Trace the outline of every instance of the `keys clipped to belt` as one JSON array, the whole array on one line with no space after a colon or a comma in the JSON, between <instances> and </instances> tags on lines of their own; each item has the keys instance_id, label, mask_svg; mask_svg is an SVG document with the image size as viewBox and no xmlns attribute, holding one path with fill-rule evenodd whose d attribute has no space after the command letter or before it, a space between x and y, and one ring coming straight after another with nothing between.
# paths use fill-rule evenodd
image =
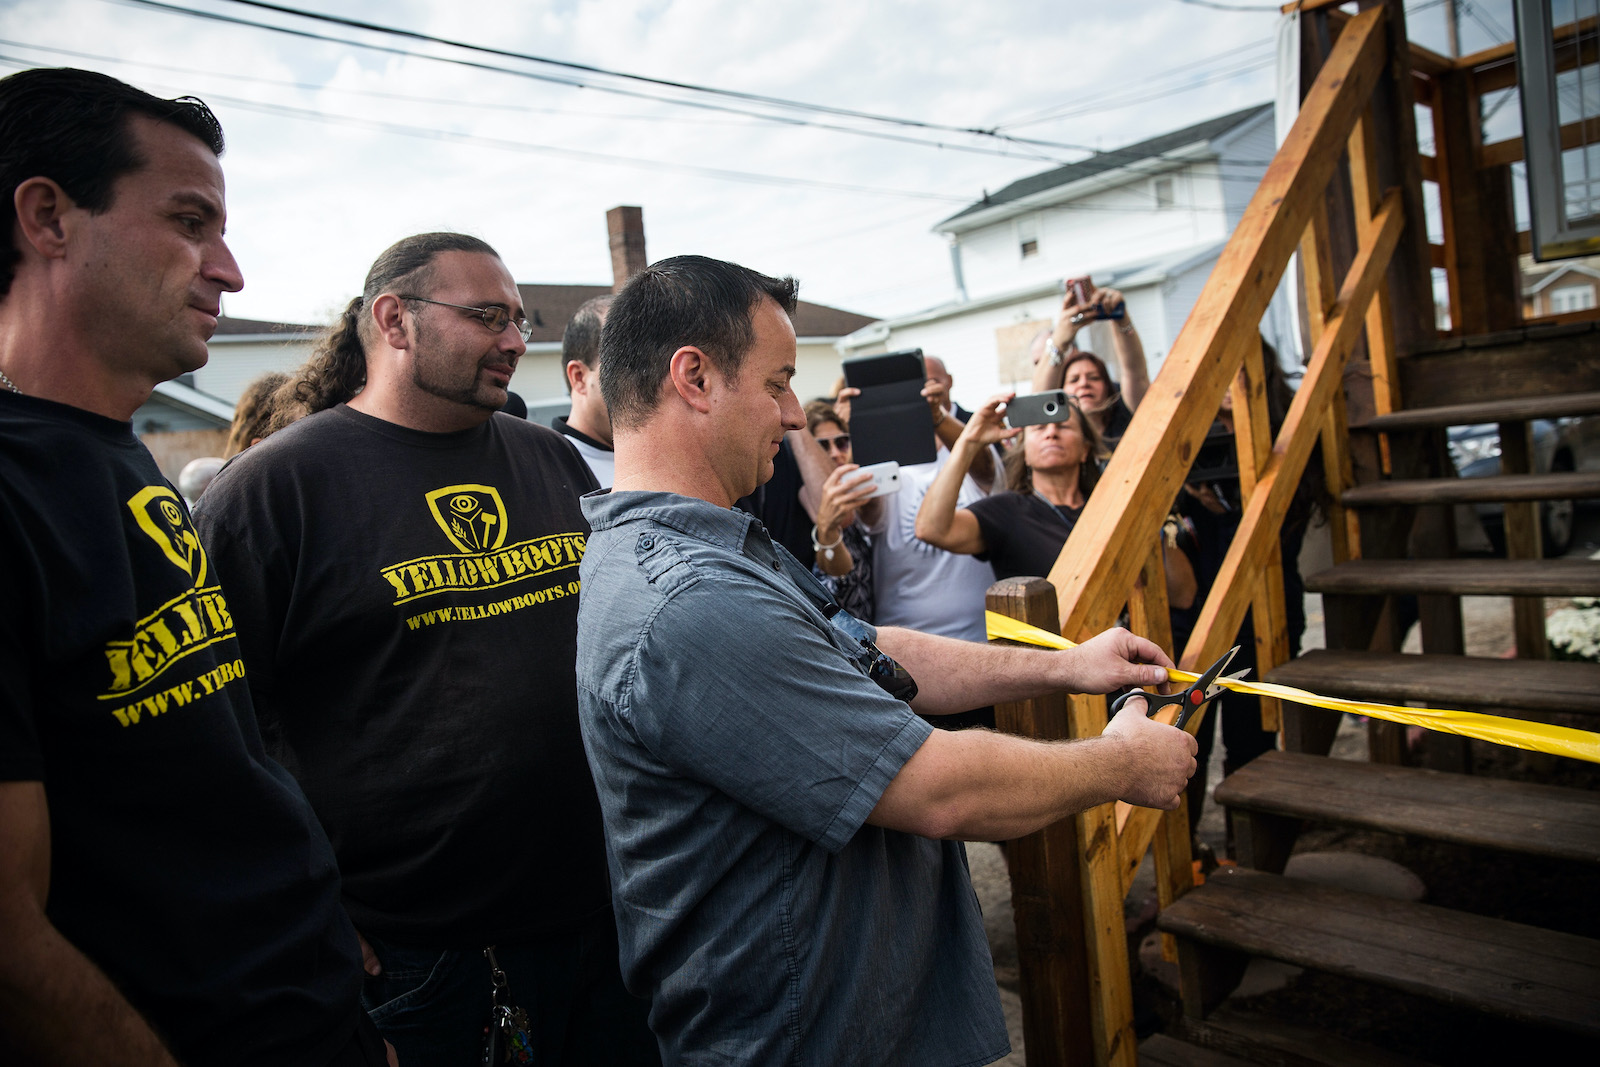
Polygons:
<instances>
[{"instance_id":1,"label":"keys clipped to belt","mask_svg":"<svg viewBox=\"0 0 1600 1067\"><path fill-rule=\"evenodd\" d=\"M1134 690L1119 697L1111 705L1109 713L1115 715L1131 697L1140 696L1147 701L1146 715L1152 714L1160 707L1176 704L1181 708L1173 725L1183 730L1194 713L1223 691L1223 687L1212 684L1240 650L1240 646L1236 645L1215 662L1189 686L1173 694L1163 695ZM1241 679L1250 672L1248 668L1227 677L1228 681Z\"/></svg>"},{"instance_id":2,"label":"keys clipped to belt","mask_svg":"<svg viewBox=\"0 0 1600 1067\"><path fill-rule=\"evenodd\" d=\"M490 965L493 988L490 1022L486 1025L483 1067L499 1067L504 1064L529 1065L534 1064L534 1049L528 1034L528 1020L526 1012L512 1003L509 996L507 976L500 967L492 946L485 949L484 953Z\"/></svg>"}]
</instances>

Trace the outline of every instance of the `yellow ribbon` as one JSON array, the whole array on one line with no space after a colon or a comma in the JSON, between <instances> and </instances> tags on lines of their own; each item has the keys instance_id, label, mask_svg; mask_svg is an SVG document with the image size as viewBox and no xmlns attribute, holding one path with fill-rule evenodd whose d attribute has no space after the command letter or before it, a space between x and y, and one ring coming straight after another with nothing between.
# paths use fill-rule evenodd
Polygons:
<instances>
[{"instance_id":1,"label":"yellow ribbon","mask_svg":"<svg viewBox=\"0 0 1600 1067\"><path fill-rule=\"evenodd\" d=\"M1404 707L1319 696L1296 688L1269 683L1218 679L1215 684L1237 692L1276 698L1335 711L1363 715L1508 746L1600 763L1600 734L1547 724L1456 710ZM988 638L1016 641L1056 649L1070 649L1076 645L1060 635L987 610L986 617ZM1188 683L1198 680L1197 674L1171 668L1169 679Z\"/></svg>"}]
</instances>

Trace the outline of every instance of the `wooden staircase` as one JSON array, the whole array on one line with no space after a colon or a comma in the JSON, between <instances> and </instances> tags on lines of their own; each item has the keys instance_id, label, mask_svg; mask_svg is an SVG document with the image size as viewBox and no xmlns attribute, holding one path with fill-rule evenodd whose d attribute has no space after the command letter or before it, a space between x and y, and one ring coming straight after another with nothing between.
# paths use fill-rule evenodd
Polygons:
<instances>
[{"instance_id":1,"label":"wooden staircase","mask_svg":"<svg viewBox=\"0 0 1600 1067\"><path fill-rule=\"evenodd\" d=\"M1566 932L1419 903L1391 900L1283 876L1297 838L1307 824L1329 825L1464 845L1485 864L1526 856L1600 866L1600 793L1398 765L1406 754L1399 730L1374 723L1370 763L1327 758L1335 717L1312 709L1285 709L1287 751L1269 753L1224 780L1214 794L1232 817L1239 868L1224 868L1160 913L1159 927L1178 939L1183 1006L1190 1023L1202 1022L1237 986L1251 957L1262 957L1410 994L1600 1045L1600 941ZM1428 509L1478 501L1507 502L1508 545L1529 558L1352 559L1306 578L1307 591L1322 594L1330 641L1354 646L1315 650L1268 672L1268 680L1318 693L1386 703L1413 702L1600 729L1600 665L1543 659L1543 597L1600 594L1600 560L1540 558L1535 501L1600 497L1600 474L1515 472L1511 473L1467 481L1452 474L1379 480L1343 492L1339 502L1379 530L1424 526ZM1367 421L1356 433L1387 433L1422 455L1439 455L1437 435L1451 425L1497 422L1509 438L1534 418L1600 414L1600 393L1569 390L1483 402L1408 408ZM1520 596L1519 659L1492 659L1464 655L1459 598L1464 595ZM1395 649L1395 597L1416 596L1424 603L1424 654L1404 654ZM1470 770L1465 741L1430 733L1435 765ZM1525 340L1518 337L1472 348L1478 363ZM1578 388L1600 374L1600 344L1592 369L1563 379ZM1202 1026L1187 1036L1215 1039L1215 1030ZM1546 375L1532 374L1532 387L1551 386ZM1414 535L1389 543L1418 546Z\"/></svg>"},{"instance_id":2,"label":"wooden staircase","mask_svg":"<svg viewBox=\"0 0 1600 1067\"><path fill-rule=\"evenodd\" d=\"M1328 0L1305 0L1298 8L1304 90L1300 110L1047 579L1013 579L990 588L989 609L1082 642L1126 615L1132 630L1172 647L1158 533L1226 394L1232 401L1239 474L1240 521L1178 663L1198 672L1232 646L1247 615L1256 636L1256 660L1267 679L1332 696L1471 709L1590 728L1600 725L1600 665L1548 662L1544 630L1544 597L1600 594L1600 561L1541 559L1539 506L1600 495L1594 471L1534 471L1531 420L1600 414L1600 314L1522 326L1509 163L1521 158L1521 144L1483 145L1478 100L1516 84L1515 46L1452 60L1409 43L1401 0L1362 0L1352 16ZM1476 776L1466 740L1431 732L1415 767L1403 726L1369 723L1370 762L1329 759L1340 714L1262 698L1263 727L1281 731L1282 748L1233 774L1215 794L1234 814L1241 863L1194 887L1187 814L1105 804L1010 844L1027 1060L1047 1064L1404 1064L1395 1054L1301 1028L1302 1019L1247 1017L1226 1000L1252 956L1281 960L1412 1007L1471 1012L1589 1051L1600 1038L1600 943L1592 906L1561 930L1535 909L1474 915L1447 891L1424 903L1388 900L1284 876L1285 862L1306 827L1334 827L1465 856L1517 890L1576 867L1586 901L1600 899L1597 793ZM1334 566L1305 581L1323 599L1326 647L1288 663L1280 531L1308 467L1316 463L1332 495L1328 518ZM1147 855L1154 870L1162 930L1182 978L1183 1020L1139 1043L1123 904ZM1286 413L1273 411L1257 328L1276 286L1291 268L1302 283L1306 371ZM1107 722L1103 696L1055 694L995 709L1000 729L1052 740L1096 737ZM1460 597L1477 594L1512 598L1516 660L1467 657ZM1473 481L1454 477L1445 436L1450 425L1498 424L1502 475ZM1453 508L1502 502L1507 559L1456 559ZM1436 182L1445 240L1429 241L1423 182ZM1434 270L1445 272L1450 330L1436 329ZM1430 110L1435 154L1419 155L1416 114ZM1401 652L1409 619L1420 620L1421 655ZM1500 1058L1530 1059L1536 1044Z\"/></svg>"}]
</instances>

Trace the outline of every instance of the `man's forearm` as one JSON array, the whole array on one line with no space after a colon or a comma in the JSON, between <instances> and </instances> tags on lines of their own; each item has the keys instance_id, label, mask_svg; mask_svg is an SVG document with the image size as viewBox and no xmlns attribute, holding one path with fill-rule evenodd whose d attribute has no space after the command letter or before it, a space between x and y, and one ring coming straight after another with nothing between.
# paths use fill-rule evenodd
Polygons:
<instances>
[{"instance_id":1,"label":"man's forearm","mask_svg":"<svg viewBox=\"0 0 1600 1067\"><path fill-rule=\"evenodd\" d=\"M902 768L871 816L872 823L929 837L968 840L1007 840L1021 837L1075 813L1119 798L1126 791L1130 765L1125 746L1112 736L1066 742L1041 742L987 731L968 730L949 733L937 730Z\"/></svg>"},{"instance_id":2,"label":"man's forearm","mask_svg":"<svg viewBox=\"0 0 1600 1067\"><path fill-rule=\"evenodd\" d=\"M921 714L951 714L1002 702L1027 699L1047 692L1072 689L1071 654L958 640L897 627L885 627L878 630L878 645L907 669L918 682L919 694L912 706Z\"/></svg>"},{"instance_id":3,"label":"man's forearm","mask_svg":"<svg viewBox=\"0 0 1600 1067\"><path fill-rule=\"evenodd\" d=\"M90 1063L119 1067L177 1067L177 1062L146 1022L99 969L59 933L42 914L30 921L10 913L0 918L6 948L0 966L0 1030L5 1033L0 1049L13 1048L24 1062L64 1065Z\"/></svg>"},{"instance_id":4,"label":"man's forearm","mask_svg":"<svg viewBox=\"0 0 1600 1067\"><path fill-rule=\"evenodd\" d=\"M799 493L799 499L810 517L815 521L824 483L833 470L833 464L816 440L807 430L788 431L787 437L801 474L802 484Z\"/></svg>"}]
</instances>

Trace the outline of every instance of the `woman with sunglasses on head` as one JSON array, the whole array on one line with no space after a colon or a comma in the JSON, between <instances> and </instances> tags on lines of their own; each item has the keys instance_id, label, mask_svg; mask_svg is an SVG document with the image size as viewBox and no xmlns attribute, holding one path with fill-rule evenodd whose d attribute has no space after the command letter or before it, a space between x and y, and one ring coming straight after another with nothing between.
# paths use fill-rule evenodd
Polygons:
<instances>
[{"instance_id":1,"label":"woman with sunglasses on head","mask_svg":"<svg viewBox=\"0 0 1600 1067\"><path fill-rule=\"evenodd\" d=\"M861 468L853 462L846 420L829 403L819 401L806 405L807 427L834 466L822 487L812 534L816 555L813 570L844 610L867 623L873 622L873 590L871 566L871 543L863 522L857 520L858 512L882 507L876 498L871 498L872 480L870 474L856 474Z\"/></svg>"},{"instance_id":2,"label":"woman with sunglasses on head","mask_svg":"<svg viewBox=\"0 0 1600 1067\"><path fill-rule=\"evenodd\" d=\"M1054 566L1099 476L1100 437L1079 406L1070 402L1066 421L1008 430L1004 422L1004 407L1014 396L1008 392L995 397L981 407L967 425L925 497L916 520L916 535L923 541L952 552L972 555L991 563L999 580L1020 576L1046 576ZM974 454L988 446L1020 436L1005 459L1008 490L979 500L967 508L956 509L957 492ZM1164 549L1169 603L1180 609L1191 606L1196 590L1194 571L1185 551Z\"/></svg>"}]
</instances>

